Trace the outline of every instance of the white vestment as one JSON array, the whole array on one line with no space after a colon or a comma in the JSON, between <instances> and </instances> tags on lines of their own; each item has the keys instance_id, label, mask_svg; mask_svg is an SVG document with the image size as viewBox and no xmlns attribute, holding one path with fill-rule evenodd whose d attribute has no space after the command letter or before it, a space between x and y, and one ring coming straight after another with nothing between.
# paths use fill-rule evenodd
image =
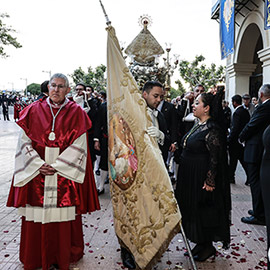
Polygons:
<instances>
[{"instance_id":1,"label":"white vestment","mask_svg":"<svg viewBox=\"0 0 270 270\"><path fill-rule=\"evenodd\" d=\"M86 132L79 137L59 155L59 147L45 147L45 161L41 159L37 152L33 149L31 140L22 129L18 142L15 160L14 187L21 187L25 185L37 176L40 168L45 162L53 167L57 172L53 175L45 176L44 193L44 198L43 207L27 205L18 209L20 215L25 216L27 221L42 222L42 223L59 222L75 220L75 206L67 207L57 207L57 176L58 174L68 179L76 182L82 184L84 180L86 167L87 155L87 137Z\"/></svg>"}]
</instances>

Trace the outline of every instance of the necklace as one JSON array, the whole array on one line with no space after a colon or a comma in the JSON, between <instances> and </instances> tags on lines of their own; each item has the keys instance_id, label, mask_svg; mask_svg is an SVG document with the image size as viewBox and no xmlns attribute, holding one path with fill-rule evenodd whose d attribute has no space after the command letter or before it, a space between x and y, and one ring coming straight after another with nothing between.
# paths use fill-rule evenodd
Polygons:
<instances>
[{"instance_id":1,"label":"necklace","mask_svg":"<svg viewBox=\"0 0 270 270\"><path fill-rule=\"evenodd\" d=\"M56 138L54 131L55 124L55 120L57 116L65 104L65 102L63 103L55 115L54 115L50 101L48 99L48 102L52 116L53 118L51 131L48 137L48 138L50 141L54 141Z\"/></svg>"},{"instance_id":2,"label":"necklace","mask_svg":"<svg viewBox=\"0 0 270 270\"><path fill-rule=\"evenodd\" d=\"M187 143L188 138L201 126L206 123L208 119L203 122L201 123L198 122L196 125L194 125L185 138L183 142L183 148L185 148Z\"/></svg>"}]
</instances>

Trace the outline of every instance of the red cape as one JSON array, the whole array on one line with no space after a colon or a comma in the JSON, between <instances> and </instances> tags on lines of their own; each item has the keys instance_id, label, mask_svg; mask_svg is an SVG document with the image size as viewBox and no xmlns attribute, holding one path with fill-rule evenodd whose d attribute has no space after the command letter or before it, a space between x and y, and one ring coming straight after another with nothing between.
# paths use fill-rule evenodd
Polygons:
<instances>
[{"instance_id":1,"label":"red cape","mask_svg":"<svg viewBox=\"0 0 270 270\"><path fill-rule=\"evenodd\" d=\"M60 111L55 121L55 127L54 131L57 138L53 141L48 140L49 133L51 132L52 122L52 115L48 104L45 98L33 103L25 108L20 114L20 119L17 123L25 132L28 137L32 140L32 146L43 160L45 157L45 146L50 147L60 147L60 154L75 141L80 136L89 130L92 124L86 113L74 102L69 101ZM100 209L89 151L88 152L85 178L83 184L79 184L58 175L58 207L76 206L76 212L79 214L95 211ZM13 180L8 199L7 206L20 207L24 207L26 204L43 207L44 181L45 177L40 174L24 186L19 188L13 186ZM54 115L59 109L53 109Z\"/></svg>"}]
</instances>

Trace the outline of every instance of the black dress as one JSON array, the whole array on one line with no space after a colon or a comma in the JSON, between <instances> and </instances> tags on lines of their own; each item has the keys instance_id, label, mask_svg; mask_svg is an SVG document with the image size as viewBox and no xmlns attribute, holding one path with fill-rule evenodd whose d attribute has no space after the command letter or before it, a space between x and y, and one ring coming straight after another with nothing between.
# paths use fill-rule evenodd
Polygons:
<instances>
[{"instance_id":1,"label":"black dress","mask_svg":"<svg viewBox=\"0 0 270 270\"><path fill-rule=\"evenodd\" d=\"M270 126L268 126L264 132L263 135L263 139L264 151L261 166L260 173L260 177L261 187L264 205L265 216L266 220L267 234L267 252L268 252L270 245L270 199L269 195L270 187L270 181L269 177L270 173ZM270 269L269 259L267 255L268 261L268 268L266 269Z\"/></svg>"},{"instance_id":2,"label":"black dress","mask_svg":"<svg viewBox=\"0 0 270 270\"><path fill-rule=\"evenodd\" d=\"M186 134L182 141L183 152L182 151L176 189L176 196L182 216L182 222L185 233L188 239L195 243L204 243L212 241L223 241L226 248L230 240L230 212L231 208L230 189L227 173L227 164L225 142L225 138L217 127L209 119L207 123L200 125L194 125L190 132ZM210 192L203 189L204 181L210 186L215 186L214 192Z\"/></svg>"}]
</instances>

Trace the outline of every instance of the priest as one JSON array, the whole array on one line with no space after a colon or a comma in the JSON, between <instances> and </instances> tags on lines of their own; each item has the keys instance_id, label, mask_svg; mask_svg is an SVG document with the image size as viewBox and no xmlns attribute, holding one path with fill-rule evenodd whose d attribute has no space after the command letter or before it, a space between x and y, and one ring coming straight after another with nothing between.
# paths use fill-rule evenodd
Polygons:
<instances>
[{"instance_id":1,"label":"priest","mask_svg":"<svg viewBox=\"0 0 270 270\"><path fill-rule=\"evenodd\" d=\"M21 112L20 119L17 123L21 129L19 137L15 159L15 170L8 199L7 206L16 207L22 217L20 251L20 260L24 265L24 269L34 269L42 267L43 270L48 269L53 265L57 268L68 269L71 262L76 262L82 258L84 246L81 215L100 209L93 174L90 155L87 145L87 132L91 127L91 122L83 109L74 102L68 100L66 96L70 91L68 79L65 75L58 73L52 76L48 84L49 96L32 103Z\"/></svg>"}]
</instances>

